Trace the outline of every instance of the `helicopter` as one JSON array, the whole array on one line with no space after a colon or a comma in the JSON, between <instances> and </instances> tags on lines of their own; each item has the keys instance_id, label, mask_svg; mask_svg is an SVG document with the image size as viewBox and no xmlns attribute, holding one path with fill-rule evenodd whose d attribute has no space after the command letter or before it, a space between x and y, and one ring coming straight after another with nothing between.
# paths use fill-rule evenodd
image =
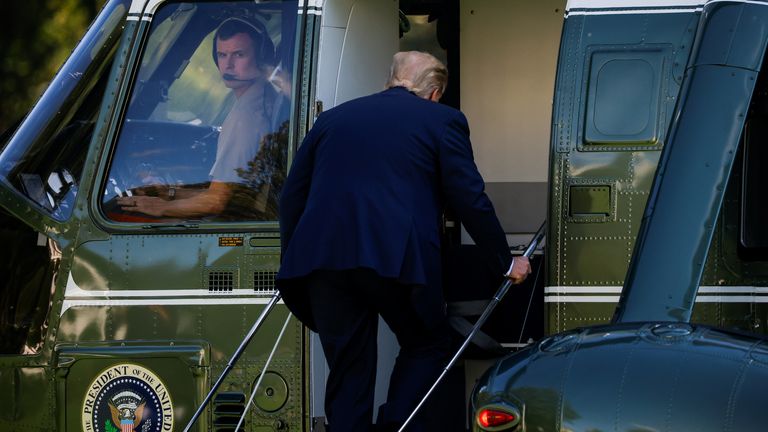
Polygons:
<instances>
[{"instance_id":1,"label":"helicopter","mask_svg":"<svg viewBox=\"0 0 768 432\"><path fill-rule=\"evenodd\" d=\"M518 360L543 346L538 353L579 348L588 336L619 331L574 329L609 323L622 296L625 340L655 340L661 349L678 340L721 340L730 347L745 347L767 328L762 296L768 269L761 220L759 145L763 85L759 75L764 48L762 2L647 1L629 2L590 1L370 0L217 1L109 0L27 117L0 144L0 216L3 247L0 327L0 430L112 431L124 424L137 430L183 430L227 368L248 330L271 302L281 254L276 199L297 147L318 113L350 99L381 90L394 52L415 49L431 52L446 63L451 78L443 102L465 111L471 125L475 158L514 252L520 253L543 219L547 219L547 243L532 254L536 275L508 296L483 330L496 344L464 359L449 383L449 397L434 400L436 428L447 431L477 428L476 414L465 416L465 398L480 379L474 408L507 379L498 354L522 348ZM323 385L327 371L317 339L278 301L191 429L223 431L241 429L253 431L323 431ZM131 201L147 198L171 207L209 190L226 119L238 101L233 81L257 81L271 99L259 153L238 169L229 200L220 210L165 216L136 211ZM481 254L449 211L442 224L449 309L471 309L491 294L501 276L484 273ZM677 146L685 112L742 112L728 125L707 116L696 143L728 143L730 162L706 162L721 169L718 183L706 172L689 172L661 156ZM257 77L230 77L218 67L215 36L221 25L238 19L255 28L265 52ZM663 211L654 195L664 178L690 178L698 185L672 201L693 200L701 189L718 194L699 214L688 203L649 249L642 208ZM630 270L629 263L653 258L663 250L678 261L664 259L664 276L689 274L690 282L665 284L660 297L679 300L663 306L640 306L659 298L644 288L621 291L626 280L657 275ZM714 65L735 58L743 62L722 70L745 80L727 87L713 78L692 88L701 53ZM395 340L383 327L379 335L380 367L384 371L398 353ZM519 427L533 430L533 404L522 398ZM702 215L708 235L675 238L695 226L692 215ZM704 275L679 271L693 243L698 248L692 265ZM387 376L380 373L376 403L384 402ZM678 151L699 155L708 145ZM647 370L628 363L627 374ZM570 406L582 423L589 416ZM577 387L587 392L594 380ZM716 45L702 52L704 41Z\"/></svg>"}]
</instances>

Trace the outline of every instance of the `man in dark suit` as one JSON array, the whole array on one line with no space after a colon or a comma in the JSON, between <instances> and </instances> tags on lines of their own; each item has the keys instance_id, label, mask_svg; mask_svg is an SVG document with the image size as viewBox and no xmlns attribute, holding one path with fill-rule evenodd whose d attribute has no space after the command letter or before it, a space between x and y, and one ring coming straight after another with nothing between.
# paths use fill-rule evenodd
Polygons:
<instances>
[{"instance_id":1,"label":"man in dark suit","mask_svg":"<svg viewBox=\"0 0 768 432\"><path fill-rule=\"evenodd\" d=\"M394 430L402 424L446 364L450 352L441 282L440 225L443 206L452 207L476 243L487 253L499 272L520 283L531 270L526 257L512 258L502 230L473 159L467 122L462 112L437 103L447 84L447 70L433 55L417 52L403 52L395 55L387 91L350 101L320 115L299 149L283 189L280 205L280 220L283 256L277 282L288 307L309 327L318 332L330 369L326 390L326 414L331 432L359 432L369 430L372 417L376 367L378 318L380 314L399 340L400 350L391 378L387 402L379 409L378 422L380 430ZM424 430L415 421L409 431Z\"/></svg>"}]
</instances>

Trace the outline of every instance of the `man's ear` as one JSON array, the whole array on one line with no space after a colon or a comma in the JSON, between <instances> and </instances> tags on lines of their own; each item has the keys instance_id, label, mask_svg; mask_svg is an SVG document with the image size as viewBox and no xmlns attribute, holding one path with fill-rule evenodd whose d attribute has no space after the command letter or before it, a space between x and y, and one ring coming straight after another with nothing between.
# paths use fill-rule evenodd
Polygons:
<instances>
[{"instance_id":1,"label":"man's ear","mask_svg":"<svg viewBox=\"0 0 768 432\"><path fill-rule=\"evenodd\" d=\"M437 88L436 88L432 90L432 91L429 95L428 99L431 101L435 102L439 102L440 99L442 95L442 92Z\"/></svg>"}]
</instances>

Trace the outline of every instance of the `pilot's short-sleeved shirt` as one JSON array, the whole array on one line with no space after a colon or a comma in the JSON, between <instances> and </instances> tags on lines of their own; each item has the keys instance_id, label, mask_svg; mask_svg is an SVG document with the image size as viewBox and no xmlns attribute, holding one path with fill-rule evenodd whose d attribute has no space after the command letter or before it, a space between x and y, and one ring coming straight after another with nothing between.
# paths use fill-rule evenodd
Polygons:
<instances>
[{"instance_id":1,"label":"pilot's short-sleeved shirt","mask_svg":"<svg viewBox=\"0 0 768 432\"><path fill-rule=\"evenodd\" d=\"M223 123L219 137L215 161L210 172L211 181L234 183L243 183L244 179L238 174L238 169L247 171L249 162L253 161L258 152L262 138L270 130L270 116L266 111L266 105L264 99L265 92L264 87L257 85L252 85L242 96L237 99Z\"/></svg>"}]
</instances>

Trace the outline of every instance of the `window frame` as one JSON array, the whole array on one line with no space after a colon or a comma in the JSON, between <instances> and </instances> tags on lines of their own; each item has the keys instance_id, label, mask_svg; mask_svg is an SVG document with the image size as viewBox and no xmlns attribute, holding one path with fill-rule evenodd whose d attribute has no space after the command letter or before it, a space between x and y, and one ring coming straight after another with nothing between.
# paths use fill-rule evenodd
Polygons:
<instances>
[{"instance_id":1,"label":"window frame","mask_svg":"<svg viewBox=\"0 0 768 432\"><path fill-rule=\"evenodd\" d=\"M130 107L130 103L140 71L157 12L160 8L180 3L212 3L206 0L192 1L169 0L149 5L155 8L145 10L138 33L132 48L131 58L125 80L120 92L123 96L122 105L112 114L112 125L94 181L89 205L95 224L107 232L153 234L228 232L238 233L251 232L262 232L275 234L279 232L279 223L277 219L264 221L254 220L231 221L215 220L159 220L155 222L123 222L110 219L103 210L102 195L110 174L111 166ZM304 111L308 110L308 104L305 99L311 92L309 88L310 82L302 76L309 67L308 62L314 63L316 59L306 55L307 48L312 50L316 36L307 22L309 17L303 13L297 13L296 21L290 26L294 32L292 43L293 76L292 81L293 95L290 100L288 141L287 146L286 177L296 148L309 126L300 124L302 119L306 118ZM284 3L284 13L295 13L302 10L299 0L287 0L283 1L270 1L259 5ZM227 3L253 4L246 0L231 0Z\"/></svg>"}]
</instances>

